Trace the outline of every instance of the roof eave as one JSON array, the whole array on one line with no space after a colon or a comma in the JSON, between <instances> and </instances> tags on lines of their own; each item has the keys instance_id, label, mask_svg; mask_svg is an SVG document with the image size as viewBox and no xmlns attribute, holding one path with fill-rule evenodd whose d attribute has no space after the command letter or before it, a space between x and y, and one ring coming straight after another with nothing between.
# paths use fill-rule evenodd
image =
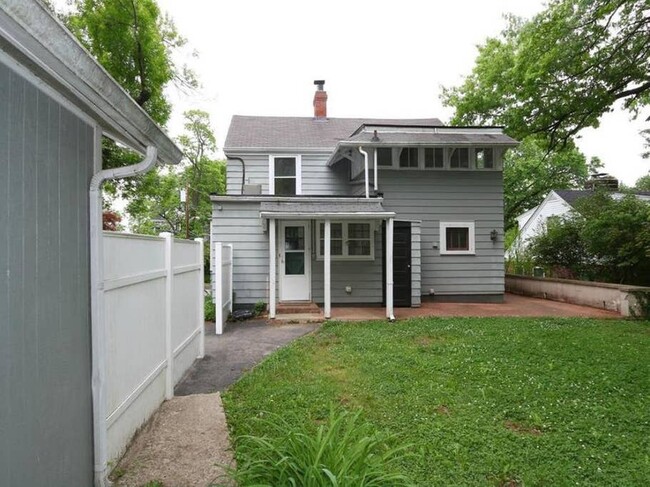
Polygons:
<instances>
[{"instance_id":1,"label":"roof eave","mask_svg":"<svg viewBox=\"0 0 650 487\"><path fill-rule=\"evenodd\" d=\"M183 153L166 134L89 53L65 27L40 1L4 0L0 15L0 46L16 59L26 65L40 78L44 79L73 104L98 123L106 135L144 154L148 145L158 148L158 157L162 162L174 164L180 162Z\"/></svg>"}]
</instances>

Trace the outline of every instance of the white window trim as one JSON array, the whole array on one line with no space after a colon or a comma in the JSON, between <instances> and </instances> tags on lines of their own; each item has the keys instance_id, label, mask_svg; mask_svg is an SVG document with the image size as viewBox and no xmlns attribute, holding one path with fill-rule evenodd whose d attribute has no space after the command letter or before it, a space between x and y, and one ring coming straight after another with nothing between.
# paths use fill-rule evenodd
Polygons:
<instances>
[{"instance_id":1,"label":"white window trim","mask_svg":"<svg viewBox=\"0 0 650 487\"><path fill-rule=\"evenodd\" d=\"M375 259L375 226L373 221L367 220L358 220L338 221L332 220L331 224L342 224L342 231L343 255L331 255L331 260L344 261L371 261ZM348 225L354 223L361 223L369 225L370 233L370 255L366 256L352 255L347 254L349 248L347 244L349 240L348 235ZM325 256L320 253L320 241L321 239L320 226L323 221L316 221L316 259L319 261L323 261Z\"/></svg>"},{"instance_id":2,"label":"white window trim","mask_svg":"<svg viewBox=\"0 0 650 487\"><path fill-rule=\"evenodd\" d=\"M275 180L274 169L275 165L274 163L276 158L294 158L296 161L296 195L302 195L302 166L301 155L291 154L278 154L276 155L269 155L269 195L275 195Z\"/></svg>"},{"instance_id":3,"label":"white window trim","mask_svg":"<svg viewBox=\"0 0 650 487\"><path fill-rule=\"evenodd\" d=\"M475 222L444 222L440 221L440 255L475 255ZM446 228L468 228L469 250L447 250L446 233Z\"/></svg>"},{"instance_id":4,"label":"white window trim","mask_svg":"<svg viewBox=\"0 0 650 487\"><path fill-rule=\"evenodd\" d=\"M454 171L464 171L473 170L474 163L473 159L474 149L473 147L461 146L456 147L451 147L449 150L449 157L448 155L449 164L448 169ZM454 151L461 149L466 149L468 153L468 167L452 167L452 159Z\"/></svg>"},{"instance_id":5,"label":"white window trim","mask_svg":"<svg viewBox=\"0 0 650 487\"><path fill-rule=\"evenodd\" d=\"M422 155L422 166L424 170L429 171L442 171L448 169L447 164L447 151L445 147L435 146L429 147L427 146L423 148ZM436 160L435 157L435 149L442 149L442 167L426 167L426 150L430 149L434 150L434 164Z\"/></svg>"},{"instance_id":6,"label":"white window trim","mask_svg":"<svg viewBox=\"0 0 650 487\"><path fill-rule=\"evenodd\" d=\"M497 155L496 151L494 147L486 146L477 146L472 148L471 154L473 169L479 171L495 171L497 167ZM479 168L477 162L476 154L478 150L485 150L490 148L492 151L492 167L488 168L488 167Z\"/></svg>"}]
</instances>

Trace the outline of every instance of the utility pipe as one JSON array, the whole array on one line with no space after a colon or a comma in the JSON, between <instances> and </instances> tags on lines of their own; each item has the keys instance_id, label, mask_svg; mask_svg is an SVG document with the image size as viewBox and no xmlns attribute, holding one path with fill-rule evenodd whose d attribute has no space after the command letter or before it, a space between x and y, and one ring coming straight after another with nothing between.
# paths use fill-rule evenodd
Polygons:
<instances>
[{"instance_id":1,"label":"utility pipe","mask_svg":"<svg viewBox=\"0 0 650 487\"><path fill-rule=\"evenodd\" d=\"M374 149L374 186L375 196L378 190L378 150L376 146Z\"/></svg>"},{"instance_id":2,"label":"utility pipe","mask_svg":"<svg viewBox=\"0 0 650 487\"><path fill-rule=\"evenodd\" d=\"M244 193L245 178L246 174L246 169L244 160L240 157L232 156L227 156L225 157L229 160L238 160L241 162L242 168L242 174L241 191L242 196Z\"/></svg>"},{"instance_id":3,"label":"utility pipe","mask_svg":"<svg viewBox=\"0 0 650 487\"><path fill-rule=\"evenodd\" d=\"M362 146L359 146L359 150L361 154L363 154L364 158L365 176L365 197L369 199L369 172L368 157L368 153L364 150Z\"/></svg>"},{"instance_id":4,"label":"utility pipe","mask_svg":"<svg viewBox=\"0 0 650 487\"><path fill-rule=\"evenodd\" d=\"M100 189L104 181L111 179L117 179L131 177L147 172L155 166L157 159L157 149L150 145L146 150L146 157L139 163L134 165L98 171L91 179L89 191L91 284L91 335L92 357L92 380L94 451L94 461L95 487L105 487L109 485L107 477L108 461L107 431L106 422L106 402L107 398L106 381L106 346L107 340L104 319L103 274L102 194ZM96 130L95 140L96 162L96 167L101 168L101 130Z\"/></svg>"}]
</instances>

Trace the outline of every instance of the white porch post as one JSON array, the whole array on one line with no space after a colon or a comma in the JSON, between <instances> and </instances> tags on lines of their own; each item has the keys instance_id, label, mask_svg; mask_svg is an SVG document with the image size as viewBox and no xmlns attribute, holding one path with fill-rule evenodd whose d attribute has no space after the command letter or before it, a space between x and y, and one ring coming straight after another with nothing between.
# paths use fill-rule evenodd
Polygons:
<instances>
[{"instance_id":1,"label":"white porch post","mask_svg":"<svg viewBox=\"0 0 650 487\"><path fill-rule=\"evenodd\" d=\"M269 222L269 317L274 320L276 316L276 240L276 220L270 217Z\"/></svg>"},{"instance_id":2,"label":"white porch post","mask_svg":"<svg viewBox=\"0 0 650 487\"><path fill-rule=\"evenodd\" d=\"M391 321L395 319L393 305L393 235L394 219L390 217L387 221L386 230L386 316Z\"/></svg>"},{"instance_id":3,"label":"white porch post","mask_svg":"<svg viewBox=\"0 0 650 487\"><path fill-rule=\"evenodd\" d=\"M324 226L324 314L326 319L331 318L331 219L326 219Z\"/></svg>"}]
</instances>

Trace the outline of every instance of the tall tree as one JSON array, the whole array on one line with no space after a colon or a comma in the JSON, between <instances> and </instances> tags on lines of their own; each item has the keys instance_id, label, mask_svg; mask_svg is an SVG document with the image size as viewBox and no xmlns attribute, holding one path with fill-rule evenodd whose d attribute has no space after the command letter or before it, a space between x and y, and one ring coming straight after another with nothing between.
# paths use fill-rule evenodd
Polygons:
<instances>
[{"instance_id":1,"label":"tall tree","mask_svg":"<svg viewBox=\"0 0 650 487\"><path fill-rule=\"evenodd\" d=\"M474 124L494 123L505 125L512 136L520 138L533 134L544 137L546 147L553 149L567 145L584 127L597 127L602 114L611 110L615 102L622 101L624 107L636 115L639 109L650 104L650 8L647 0L552 0L546 9L528 21L511 17L508 27L499 38L490 38L480 48L474 69L461 86L445 90L443 97L446 103L456 108L455 122Z\"/></svg>"},{"instance_id":2,"label":"tall tree","mask_svg":"<svg viewBox=\"0 0 650 487\"><path fill-rule=\"evenodd\" d=\"M206 234L211 216L210 193L225 193L225 163L214 158L216 144L208 114L199 110L190 110L184 114L186 120L185 133L177 139L184 152L184 158L180 168L170 168L164 171L148 173L144 177L140 190L134 193L127 206L127 211L132 221L134 229L140 233L156 233L162 231L169 231L178 236L200 237ZM181 203L180 190L186 190L187 204Z\"/></svg>"},{"instance_id":3,"label":"tall tree","mask_svg":"<svg viewBox=\"0 0 650 487\"><path fill-rule=\"evenodd\" d=\"M497 38L490 38L481 46L472 72L459 87L444 89L442 97L444 103L455 108L454 124L504 124L509 134L523 141L521 149L510 152L504 173L506 192L506 225L511 225L513 216L539 203L540 196L554 188L576 186L582 183L590 166L575 146L574 138L584 127L597 127L602 114L612 109L613 104L619 100L634 115L650 102L650 11L647 0L552 0L545 10L528 21L510 16L508 28ZM591 169L597 168L598 161L593 162Z\"/></svg>"},{"instance_id":4,"label":"tall tree","mask_svg":"<svg viewBox=\"0 0 650 487\"><path fill-rule=\"evenodd\" d=\"M194 74L185 66L178 66L174 61L174 53L187 43L178 33L170 17L162 15L155 0L73 0L74 11L65 18L66 23L70 29L111 75L152 118L163 127L167 121L171 111L171 106L164 93L164 89L173 82L182 87L195 87L197 83Z\"/></svg>"}]
</instances>

